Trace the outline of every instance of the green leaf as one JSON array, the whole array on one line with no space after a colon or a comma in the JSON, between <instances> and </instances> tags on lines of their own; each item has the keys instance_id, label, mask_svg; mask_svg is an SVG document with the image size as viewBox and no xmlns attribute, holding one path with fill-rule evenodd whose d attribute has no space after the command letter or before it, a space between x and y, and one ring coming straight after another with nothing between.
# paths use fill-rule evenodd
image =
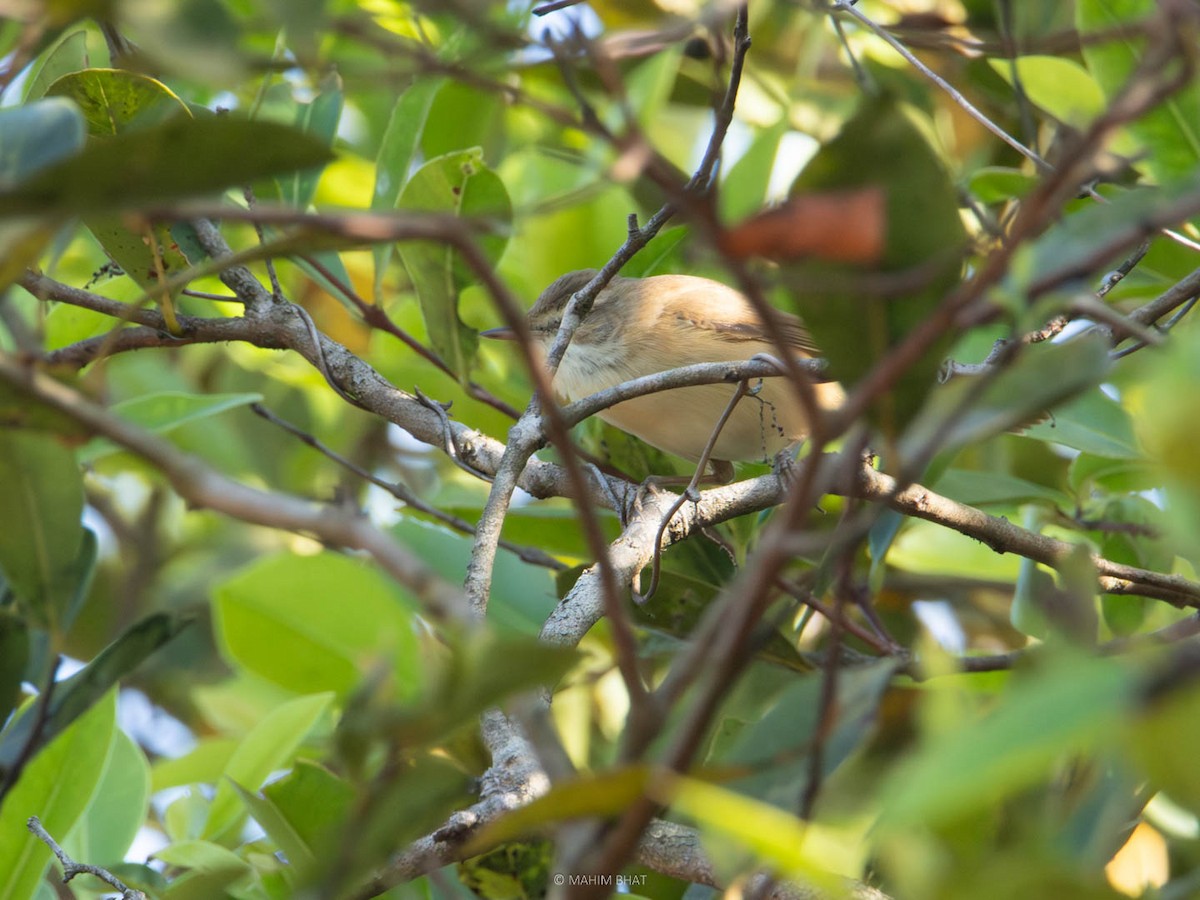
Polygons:
<instances>
[{"instance_id":1,"label":"green leaf","mask_svg":"<svg viewBox=\"0 0 1200 900\"><path fill-rule=\"evenodd\" d=\"M798 310L828 360L832 376L850 388L936 308L959 279L965 234L958 210L957 192L941 158L927 139L928 123L887 95L865 101L836 138L820 150L792 186L791 193L856 189L875 184L886 193L886 233L883 257L875 273L922 273L920 286L899 296L884 296L857 282L863 275L863 269L814 260L789 268L787 277ZM912 418L937 380L937 374L953 336L949 334L910 366L868 412L872 421L890 440ZM817 291L812 285L831 285Z\"/></svg>"},{"instance_id":2,"label":"green leaf","mask_svg":"<svg viewBox=\"0 0 1200 900\"><path fill-rule=\"evenodd\" d=\"M1022 197L1030 191L1037 183L1037 177L1016 169L1000 167L983 167L973 171L970 175L968 183L968 190L983 203L988 204L1005 202Z\"/></svg>"},{"instance_id":3,"label":"green leaf","mask_svg":"<svg viewBox=\"0 0 1200 900\"><path fill-rule=\"evenodd\" d=\"M238 743L234 738L205 737L186 755L174 758L163 758L156 761L151 772L151 789L155 793L168 788L203 783L217 783Z\"/></svg>"},{"instance_id":4,"label":"green leaf","mask_svg":"<svg viewBox=\"0 0 1200 900\"><path fill-rule=\"evenodd\" d=\"M487 231L478 239L481 250L492 264L498 259L507 242L506 230L512 221L512 208L503 181L483 163L482 150L477 148L448 154L430 161L420 168L402 190L399 205L403 209L448 214L486 225ZM458 296L463 287L475 280L460 260L456 251L445 245L417 241L401 244L400 252L420 304L431 344L461 380L466 378L475 353L477 338L474 331L463 324L458 315Z\"/></svg>"},{"instance_id":5,"label":"green leaf","mask_svg":"<svg viewBox=\"0 0 1200 900\"><path fill-rule=\"evenodd\" d=\"M994 59L987 60L992 68L1012 86L1014 82L1013 67L1028 99L1062 122L1082 130L1095 118L1104 112L1107 106L1106 97L1101 88L1083 67L1071 60L1058 57L1033 55L1020 57L1012 60Z\"/></svg>"},{"instance_id":6,"label":"green leaf","mask_svg":"<svg viewBox=\"0 0 1200 900\"><path fill-rule=\"evenodd\" d=\"M758 720L744 727L728 752L717 753L710 762L745 766L753 775L736 780L730 787L788 810L798 809L809 781L811 763L809 751L820 728L822 741L821 777L827 777L862 743L874 725L879 706L897 666L890 660L841 671L838 677L833 719L825 724L818 721L824 676L815 674L800 679L781 693Z\"/></svg>"},{"instance_id":7,"label":"green leaf","mask_svg":"<svg viewBox=\"0 0 1200 900\"><path fill-rule=\"evenodd\" d=\"M1109 740L1134 687L1128 672L1110 660L1069 656L1051 668L1035 671L1014 682L992 712L925 743L916 755L891 773L880 800L883 812L879 827L889 834L917 827L943 824L972 811L991 807L998 800L1050 776L1053 764Z\"/></svg>"},{"instance_id":8,"label":"green leaf","mask_svg":"<svg viewBox=\"0 0 1200 900\"><path fill-rule=\"evenodd\" d=\"M52 83L66 74L88 68L88 33L86 29L81 28L63 34L48 50L43 52L35 66L28 82L25 94L26 103L43 97Z\"/></svg>"},{"instance_id":9,"label":"green leaf","mask_svg":"<svg viewBox=\"0 0 1200 900\"><path fill-rule=\"evenodd\" d=\"M0 433L0 519L4 524L4 533L0 540L0 565L12 588L27 605L36 622L55 629L60 625L68 600L74 594L79 575L77 563L85 534L81 522L84 501L82 477L72 451L55 437L11 429Z\"/></svg>"},{"instance_id":10,"label":"green leaf","mask_svg":"<svg viewBox=\"0 0 1200 900\"><path fill-rule=\"evenodd\" d=\"M110 411L139 427L157 434L167 434L184 425L240 407L262 401L263 395L254 393L206 394L192 394L176 391L166 391L141 395L114 405ZM90 442L78 451L79 461L87 465L120 450L112 442L105 439L97 439Z\"/></svg>"},{"instance_id":11,"label":"green leaf","mask_svg":"<svg viewBox=\"0 0 1200 900\"><path fill-rule=\"evenodd\" d=\"M156 852L155 857L165 863L202 874L239 876L252 870L250 865L231 850L209 841L196 840L176 842Z\"/></svg>"},{"instance_id":12,"label":"green leaf","mask_svg":"<svg viewBox=\"0 0 1200 900\"><path fill-rule=\"evenodd\" d=\"M331 691L345 697L381 659L389 659L396 678L393 688L402 699L415 696L422 681L422 657L412 601L369 563L330 552L314 556L282 554L257 561L215 589L215 611L218 642L227 661L296 693Z\"/></svg>"},{"instance_id":13,"label":"green leaf","mask_svg":"<svg viewBox=\"0 0 1200 900\"><path fill-rule=\"evenodd\" d=\"M1138 459L1142 455L1128 414L1118 402L1096 389L1056 409L1048 420L1027 428L1024 437L1057 443L1098 456L1122 459Z\"/></svg>"},{"instance_id":14,"label":"green leaf","mask_svg":"<svg viewBox=\"0 0 1200 900\"><path fill-rule=\"evenodd\" d=\"M1075 210L1031 244L1022 247L1016 255L1008 277L1009 292L1018 294L1039 283L1060 283L1083 277L1093 277L1103 272L1106 264L1115 262L1143 237L1147 223L1162 218L1165 210L1177 208L1181 202L1194 203L1200 191L1200 177L1194 169L1188 177L1179 179L1161 188L1137 187L1117 193L1106 203L1088 203ZM1100 248L1109 248L1108 257L1096 258ZM1039 312L1039 322L1045 317Z\"/></svg>"},{"instance_id":15,"label":"green leaf","mask_svg":"<svg viewBox=\"0 0 1200 900\"><path fill-rule=\"evenodd\" d=\"M525 837L549 825L572 819L590 817L614 818L627 809L645 794L648 781L656 774L645 765L632 765L612 770L583 774L556 783L547 793L503 815L479 831L465 850L466 854L473 855L498 844Z\"/></svg>"},{"instance_id":16,"label":"green leaf","mask_svg":"<svg viewBox=\"0 0 1200 900\"><path fill-rule=\"evenodd\" d=\"M674 812L693 818L705 833L721 847L731 841L748 850L760 863L774 872L835 893L844 887L830 868L831 854L837 841L820 823L803 822L794 815L769 804L746 797L729 789L692 778L672 777L649 782L650 794L661 802L668 802Z\"/></svg>"},{"instance_id":17,"label":"green leaf","mask_svg":"<svg viewBox=\"0 0 1200 900\"><path fill-rule=\"evenodd\" d=\"M1076 420L1076 407L1092 394L1100 396L1095 387L1111 370L1108 344L1099 336L1083 337L1061 344L1046 343L1024 349L1019 359L991 379L980 392L976 376L958 376L936 390L902 439L901 455L917 453L935 438L941 450L964 446L1021 426L1040 418L1043 422L1024 428L1021 434L1040 438L1050 424ZM1090 388L1092 392L1077 400L1070 400Z\"/></svg>"},{"instance_id":18,"label":"green leaf","mask_svg":"<svg viewBox=\"0 0 1200 900\"><path fill-rule=\"evenodd\" d=\"M94 704L88 712L59 734L31 761L6 797L0 811L0 833L5 837L0 843L0 900L29 900L51 862L51 850L26 829L26 819L36 813L48 833L60 840L69 834L87 807L101 779L115 731L115 692L108 692L102 701ZM23 720L31 719L31 709L27 707Z\"/></svg>"},{"instance_id":19,"label":"green leaf","mask_svg":"<svg viewBox=\"0 0 1200 900\"><path fill-rule=\"evenodd\" d=\"M1084 40L1080 46L1084 61L1110 101L1123 89L1144 56L1146 41L1142 24L1158 14L1158 4L1153 0L1076 0L1076 26L1083 37L1107 32L1116 36L1104 41ZM1200 86L1193 80L1126 128L1140 144L1141 153L1134 152L1136 166L1161 184L1193 173L1200 160Z\"/></svg>"},{"instance_id":20,"label":"green leaf","mask_svg":"<svg viewBox=\"0 0 1200 900\"><path fill-rule=\"evenodd\" d=\"M487 620L498 627L536 635L557 601L554 579L546 569L525 563L508 553L501 553L496 560L493 577L493 585L487 613ZM443 577L453 582L460 581L470 558L472 543L470 538L447 530L439 526L405 518L390 529L389 533L426 561ZM514 532L505 534L518 541L536 536L536 532L519 530L521 517L517 516ZM564 527L565 537L557 540L571 540L573 530ZM559 544L551 543L549 547L552 553Z\"/></svg>"},{"instance_id":21,"label":"green leaf","mask_svg":"<svg viewBox=\"0 0 1200 900\"><path fill-rule=\"evenodd\" d=\"M409 172L419 150L421 138L436 96L444 81L437 78L423 78L417 80L399 96L392 110L375 162L375 179L371 204L372 210L392 210L399 202L401 190L408 180ZM380 243L373 246L375 266L375 297L379 297L382 281L395 249L392 243Z\"/></svg>"},{"instance_id":22,"label":"green leaf","mask_svg":"<svg viewBox=\"0 0 1200 900\"><path fill-rule=\"evenodd\" d=\"M119 729L115 729L111 750L98 786L86 813L65 845L74 858L107 867L122 860L145 821L149 795L150 779L149 766L144 753L131 738Z\"/></svg>"},{"instance_id":23,"label":"green leaf","mask_svg":"<svg viewBox=\"0 0 1200 900\"><path fill-rule=\"evenodd\" d=\"M120 69L87 69L66 74L51 84L47 91L47 97L62 97L71 99L83 112L89 134L95 136L113 136L162 124L177 116L191 116L188 106L163 83L148 76Z\"/></svg>"},{"instance_id":24,"label":"green leaf","mask_svg":"<svg viewBox=\"0 0 1200 900\"><path fill-rule=\"evenodd\" d=\"M761 210L765 204L772 171L782 138L789 131L789 123L786 117L775 125L759 132L743 156L731 166L720 185L719 206L722 221L731 224Z\"/></svg>"},{"instance_id":25,"label":"green leaf","mask_svg":"<svg viewBox=\"0 0 1200 900\"><path fill-rule=\"evenodd\" d=\"M318 94L311 102L301 105L297 113L295 125L298 130L314 138L327 147L331 147L336 136L344 103L344 95L341 78L336 72L330 72L322 80ZM281 182L281 194L284 202L300 210L307 209L312 200L323 169L319 168L300 170Z\"/></svg>"},{"instance_id":26,"label":"green leaf","mask_svg":"<svg viewBox=\"0 0 1200 900\"><path fill-rule=\"evenodd\" d=\"M235 784L235 789L250 816L257 822L288 860L290 865L296 867L300 873L306 873L310 870L317 858L310 846L304 842L300 836L272 802Z\"/></svg>"},{"instance_id":27,"label":"green leaf","mask_svg":"<svg viewBox=\"0 0 1200 900\"><path fill-rule=\"evenodd\" d=\"M291 761L301 743L326 712L335 697L332 693L322 693L298 698L283 704L271 712L248 733L231 756L209 810L209 814L202 833L203 838L219 839L229 834L237 827L243 816L242 805L234 785L256 792L271 774Z\"/></svg>"},{"instance_id":28,"label":"green leaf","mask_svg":"<svg viewBox=\"0 0 1200 900\"><path fill-rule=\"evenodd\" d=\"M1002 472L949 469L931 486L940 493L961 503L974 506L993 504L1015 505L1024 503L1041 501L1061 508L1069 508L1072 500L1063 492Z\"/></svg>"},{"instance_id":29,"label":"green leaf","mask_svg":"<svg viewBox=\"0 0 1200 900\"><path fill-rule=\"evenodd\" d=\"M0 772L10 769L17 760L28 752L28 745L33 739L35 749L52 740L97 703L123 677L132 671L152 653L176 635L188 623L164 614L155 614L134 625L101 651L91 662L73 676L56 684L43 722L38 726L37 717L29 707L0 734Z\"/></svg>"},{"instance_id":30,"label":"green leaf","mask_svg":"<svg viewBox=\"0 0 1200 900\"><path fill-rule=\"evenodd\" d=\"M325 164L332 156L319 142L286 126L224 115L198 119L176 118L166 123L90 143L82 152L39 173L18 188L0 194L0 217L38 213L62 216L127 209L210 192L278 173Z\"/></svg>"},{"instance_id":31,"label":"green leaf","mask_svg":"<svg viewBox=\"0 0 1200 900\"><path fill-rule=\"evenodd\" d=\"M340 827L353 808L355 793L348 783L317 763L305 760L298 760L293 770L282 778L266 786L262 793L278 810L298 837L310 848L319 848L327 845L330 829Z\"/></svg>"}]
</instances>

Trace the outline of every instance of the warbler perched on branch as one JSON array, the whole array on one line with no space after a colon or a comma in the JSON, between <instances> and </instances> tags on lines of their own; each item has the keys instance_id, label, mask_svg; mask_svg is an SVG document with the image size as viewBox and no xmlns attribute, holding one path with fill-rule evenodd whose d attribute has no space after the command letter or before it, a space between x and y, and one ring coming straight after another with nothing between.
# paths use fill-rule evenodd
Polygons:
<instances>
[{"instance_id":1,"label":"warbler perched on branch","mask_svg":"<svg viewBox=\"0 0 1200 900\"><path fill-rule=\"evenodd\" d=\"M573 401L633 379L697 363L746 361L760 355L777 357L780 348L746 296L720 282L688 275L662 275L643 278L615 277L597 296L593 306L576 331L553 380L553 386L561 401ZM695 462L700 459L737 387L725 383L674 388L624 401L597 413L601 419L657 448ZM763 378L737 403L712 446L710 463L718 481L732 478L732 461L767 460L809 435L809 419L794 387L782 378ZM570 298L596 275L596 270L582 270L565 274L546 288L528 314L531 334L545 351L551 346ZM812 358L819 353L799 318L777 310L778 338L793 355ZM821 408L837 407L844 395L837 383L813 383L813 395ZM502 327L483 332L488 338L513 339L512 330Z\"/></svg>"}]
</instances>

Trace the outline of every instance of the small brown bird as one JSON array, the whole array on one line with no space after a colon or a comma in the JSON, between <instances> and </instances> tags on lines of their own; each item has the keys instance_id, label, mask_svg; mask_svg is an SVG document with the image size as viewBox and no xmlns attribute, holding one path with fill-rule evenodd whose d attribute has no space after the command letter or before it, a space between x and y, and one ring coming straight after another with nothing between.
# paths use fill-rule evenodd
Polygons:
<instances>
[{"instance_id":1,"label":"small brown bird","mask_svg":"<svg viewBox=\"0 0 1200 900\"><path fill-rule=\"evenodd\" d=\"M594 305L574 335L552 383L561 400L569 402L633 379L701 362L746 361L759 354L778 356L778 350L749 301L739 292L714 280L686 275L665 275L642 278L615 277L597 297ZM678 388L625 401L598 413L600 418L662 450L697 462L736 388L728 383ZM711 459L714 474L725 481L732 477L731 460L767 461L810 431L804 410L784 378L766 378L755 392L741 398L715 444ZM528 314L532 336L548 351L570 298L597 274L594 269L567 273L546 288ZM782 335L787 346L798 356L811 357L819 353L798 317L779 312ZM819 405L826 408L837 407L844 395L837 383L814 384ZM483 333L491 338L512 338L510 330L502 328Z\"/></svg>"}]
</instances>

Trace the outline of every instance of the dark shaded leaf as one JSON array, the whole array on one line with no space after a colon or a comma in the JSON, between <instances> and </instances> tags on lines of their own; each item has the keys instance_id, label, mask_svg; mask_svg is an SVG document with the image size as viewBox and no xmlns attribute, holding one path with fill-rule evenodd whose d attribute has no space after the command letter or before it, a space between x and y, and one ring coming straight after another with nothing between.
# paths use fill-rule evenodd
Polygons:
<instances>
[{"instance_id":1,"label":"dark shaded leaf","mask_svg":"<svg viewBox=\"0 0 1200 900\"><path fill-rule=\"evenodd\" d=\"M321 165L331 158L330 152L316 140L276 123L242 120L229 115L201 119L176 119L164 124L93 143L76 156L48 168L16 189L0 194L0 217L37 213L65 215L133 208L210 192L285 171Z\"/></svg>"}]
</instances>

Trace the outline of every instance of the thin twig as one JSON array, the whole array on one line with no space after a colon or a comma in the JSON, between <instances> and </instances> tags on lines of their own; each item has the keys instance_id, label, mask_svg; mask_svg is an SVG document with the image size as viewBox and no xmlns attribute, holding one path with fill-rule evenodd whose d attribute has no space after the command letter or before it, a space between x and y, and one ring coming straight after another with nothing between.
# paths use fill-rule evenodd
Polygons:
<instances>
[{"instance_id":1,"label":"thin twig","mask_svg":"<svg viewBox=\"0 0 1200 900\"><path fill-rule=\"evenodd\" d=\"M406 486L399 482L388 481L375 475L329 447L313 435L277 415L258 402L249 407L255 414L282 429L325 456L357 477L387 492L401 502L464 534L475 534L475 526L463 518L448 513L425 502ZM502 538L499 545L525 562L558 571L566 569L566 565L537 548L520 546Z\"/></svg>"},{"instance_id":2,"label":"thin twig","mask_svg":"<svg viewBox=\"0 0 1200 900\"><path fill-rule=\"evenodd\" d=\"M68 883L80 874L89 874L103 881L119 892L122 900L146 900L146 896L143 892L130 888L108 870L98 866L77 862L71 858L45 829L37 816L31 816L27 821L28 830L46 844L58 859L63 868L63 884Z\"/></svg>"}]
</instances>

